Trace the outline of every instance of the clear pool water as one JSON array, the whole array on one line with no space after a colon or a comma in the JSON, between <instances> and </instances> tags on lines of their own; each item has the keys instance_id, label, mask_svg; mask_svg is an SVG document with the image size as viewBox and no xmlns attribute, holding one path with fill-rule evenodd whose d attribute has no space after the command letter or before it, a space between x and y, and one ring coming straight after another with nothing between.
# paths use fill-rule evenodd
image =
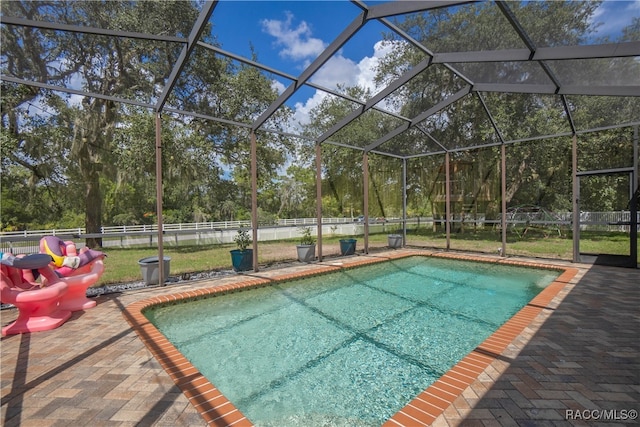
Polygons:
<instances>
[{"instance_id":1,"label":"clear pool water","mask_svg":"<svg viewBox=\"0 0 640 427\"><path fill-rule=\"evenodd\" d=\"M257 426L379 426L442 375L485 339L557 277L558 272L501 265L417 257L407 258L213 298L151 309L144 314L209 380Z\"/></svg>"}]
</instances>

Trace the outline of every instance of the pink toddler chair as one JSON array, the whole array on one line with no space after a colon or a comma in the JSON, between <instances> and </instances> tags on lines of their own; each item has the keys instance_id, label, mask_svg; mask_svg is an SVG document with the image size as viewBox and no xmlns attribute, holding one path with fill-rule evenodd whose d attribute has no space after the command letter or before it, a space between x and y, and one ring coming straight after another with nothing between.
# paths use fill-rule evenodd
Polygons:
<instances>
[{"instance_id":1,"label":"pink toddler chair","mask_svg":"<svg viewBox=\"0 0 640 427\"><path fill-rule=\"evenodd\" d=\"M98 281L104 272L104 265L103 260L106 255L102 252L87 248L83 248L78 252L73 241L63 241L55 236L45 236L40 241L40 252L50 255L53 261L51 265L61 280L69 286L67 295L62 300L62 308L73 311L85 310L96 306L96 301L86 297L86 290Z\"/></svg>"},{"instance_id":2,"label":"pink toddler chair","mask_svg":"<svg viewBox=\"0 0 640 427\"><path fill-rule=\"evenodd\" d=\"M81 271L71 276L59 278L58 280L68 285L68 291L61 301L61 308L72 311L76 311L85 310L96 306L97 302L86 297L87 289L98 281L104 272L104 264L102 258L93 260L89 265L84 268L90 267L91 269L85 273Z\"/></svg>"},{"instance_id":3,"label":"pink toddler chair","mask_svg":"<svg viewBox=\"0 0 640 427\"><path fill-rule=\"evenodd\" d=\"M4 303L13 304L19 311L18 318L10 324L2 328L2 336L31 332L43 331L57 328L70 318L72 311L61 309L61 300L67 292L68 285L60 280L48 265L51 259L48 255L35 254L19 258L14 258L8 262L3 261L0 265L0 300ZM33 271L39 272L41 283L36 282Z\"/></svg>"}]
</instances>

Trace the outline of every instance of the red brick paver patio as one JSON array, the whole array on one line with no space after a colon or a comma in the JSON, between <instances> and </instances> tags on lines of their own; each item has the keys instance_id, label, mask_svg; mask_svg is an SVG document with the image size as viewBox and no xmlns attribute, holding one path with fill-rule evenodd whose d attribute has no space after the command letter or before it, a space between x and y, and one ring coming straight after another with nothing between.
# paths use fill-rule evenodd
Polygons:
<instances>
[{"instance_id":1,"label":"red brick paver patio","mask_svg":"<svg viewBox=\"0 0 640 427\"><path fill-rule=\"evenodd\" d=\"M485 426L638 425L630 417L639 409L640 393L640 271L631 269L561 263L552 263L566 267L578 268L578 273L547 303L540 307L535 317L500 354L493 355L490 364L432 421L433 426L469 425ZM247 279L247 275L237 275L210 281L99 296L97 308L77 313L60 328L50 331L5 337L1 341L1 419L6 426L203 426L207 423L130 327L122 313L127 305L156 296L237 283ZM259 278L274 278L309 269L334 268L338 262L364 261L368 256L330 260L325 264L300 265L255 273ZM3 310L1 322L4 326L15 319L15 310ZM614 420L579 420L586 416L614 417ZM370 258L384 258L386 253L377 253Z\"/></svg>"}]
</instances>

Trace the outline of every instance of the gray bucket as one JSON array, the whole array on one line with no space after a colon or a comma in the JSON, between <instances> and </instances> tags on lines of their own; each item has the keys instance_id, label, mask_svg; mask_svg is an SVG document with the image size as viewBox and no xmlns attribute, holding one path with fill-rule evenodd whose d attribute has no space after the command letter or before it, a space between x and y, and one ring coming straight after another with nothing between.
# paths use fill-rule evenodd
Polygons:
<instances>
[{"instance_id":1,"label":"gray bucket","mask_svg":"<svg viewBox=\"0 0 640 427\"><path fill-rule=\"evenodd\" d=\"M388 246L391 248L398 248L402 247L403 240L403 236L398 234L391 234L389 235L388 236Z\"/></svg>"},{"instance_id":2,"label":"gray bucket","mask_svg":"<svg viewBox=\"0 0 640 427\"><path fill-rule=\"evenodd\" d=\"M159 284L159 256L153 256L145 258L139 260L138 263L140 266L143 279L146 285L155 285ZM164 280L168 279L170 272L170 262L171 258L166 256L162 258L164 259L163 266Z\"/></svg>"}]
</instances>

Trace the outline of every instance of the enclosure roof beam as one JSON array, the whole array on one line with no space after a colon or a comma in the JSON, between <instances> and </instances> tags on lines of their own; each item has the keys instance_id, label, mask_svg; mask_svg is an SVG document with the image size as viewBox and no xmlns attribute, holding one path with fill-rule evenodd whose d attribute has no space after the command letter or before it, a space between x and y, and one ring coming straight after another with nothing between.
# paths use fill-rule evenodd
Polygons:
<instances>
[{"instance_id":1,"label":"enclosure roof beam","mask_svg":"<svg viewBox=\"0 0 640 427\"><path fill-rule=\"evenodd\" d=\"M190 117L199 118L230 125L235 126L242 128L251 129L251 125L249 124L236 121L208 115L200 113L193 112L172 108L168 107L163 110L168 113L178 114Z\"/></svg>"},{"instance_id":2,"label":"enclosure roof beam","mask_svg":"<svg viewBox=\"0 0 640 427\"><path fill-rule=\"evenodd\" d=\"M0 75L0 80L26 85L59 92L66 93L111 101L121 103L128 105L132 105L153 110L155 105L134 100L121 98L92 92L88 92L80 90L38 82L25 80L5 75ZM198 113L171 108L165 108L164 112L172 113L199 118L250 129L251 126L248 124L221 118Z\"/></svg>"},{"instance_id":3,"label":"enclosure roof beam","mask_svg":"<svg viewBox=\"0 0 640 427\"><path fill-rule=\"evenodd\" d=\"M576 134L576 129L577 131L573 118L568 102L566 98L566 95L561 95L560 97L562 102L565 113L573 134Z\"/></svg>"},{"instance_id":4,"label":"enclosure roof beam","mask_svg":"<svg viewBox=\"0 0 640 427\"><path fill-rule=\"evenodd\" d=\"M383 152L375 150L373 150L369 152L372 153L388 157L390 157L398 159L405 159L405 157L404 156L391 153Z\"/></svg>"},{"instance_id":5,"label":"enclosure roof beam","mask_svg":"<svg viewBox=\"0 0 640 427\"><path fill-rule=\"evenodd\" d=\"M488 92L513 93L544 94L556 94L556 86L549 84L545 85L541 84L517 84L495 83L475 83L473 87L473 91Z\"/></svg>"},{"instance_id":6,"label":"enclosure roof beam","mask_svg":"<svg viewBox=\"0 0 640 427\"><path fill-rule=\"evenodd\" d=\"M252 129L256 130L262 126L299 88L339 50L367 21L365 12L361 12L331 43L303 72L268 108L253 122Z\"/></svg>"},{"instance_id":7,"label":"enclosure roof beam","mask_svg":"<svg viewBox=\"0 0 640 427\"><path fill-rule=\"evenodd\" d=\"M133 105L151 110L154 110L154 105L134 100L122 98L96 93L90 92L27 80L20 79L12 76L0 75L0 80L49 90L111 101L121 103L128 105ZM172 108L164 108L164 112L209 120L250 130L251 124L231 120L199 113ZM292 133L269 129L261 129L262 132L269 133L311 141L315 141L314 138ZM340 144L329 141L325 142L353 149L364 150L362 148L346 144Z\"/></svg>"},{"instance_id":8,"label":"enclosure roof beam","mask_svg":"<svg viewBox=\"0 0 640 427\"><path fill-rule=\"evenodd\" d=\"M578 46L545 47L537 48L532 56L529 49L508 49L489 51L442 52L433 54L433 63L474 63L497 62L512 62L558 60L596 59L630 57L640 56L640 42L633 41L610 44Z\"/></svg>"},{"instance_id":9,"label":"enclosure roof beam","mask_svg":"<svg viewBox=\"0 0 640 427\"><path fill-rule=\"evenodd\" d=\"M527 49L503 49L505 50L487 51L479 51L451 52L435 53L433 57L433 63L474 63L495 62L510 61L514 62L523 61L528 61L530 57L530 51Z\"/></svg>"},{"instance_id":10,"label":"enclosure roof beam","mask_svg":"<svg viewBox=\"0 0 640 427\"><path fill-rule=\"evenodd\" d=\"M525 142L529 142L554 138L569 137L574 135L570 132L562 132L558 133L549 135L543 135L532 137L522 138L511 140L505 141L505 144L512 144Z\"/></svg>"},{"instance_id":11,"label":"enclosure roof beam","mask_svg":"<svg viewBox=\"0 0 640 427\"><path fill-rule=\"evenodd\" d=\"M525 45L529 51L530 55L529 59L531 59L536 52L536 48L534 43L528 35L524 28L520 23L513 12L509 7L505 1L499 0L501 1L496 1L496 4L507 20L516 32Z\"/></svg>"},{"instance_id":12,"label":"enclosure roof beam","mask_svg":"<svg viewBox=\"0 0 640 427\"><path fill-rule=\"evenodd\" d=\"M564 95L582 95L605 96L636 97L640 97L640 85L618 85L614 86L594 85L585 86L581 85L562 85L558 93Z\"/></svg>"},{"instance_id":13,"label":"enclosure roof beam","mask_svg":"<svg viewBox=\"0 0 640 427\"><path fill-rule=\"evenodd\" d=\"M398 15L421 12L440 8L453 6L475 2L476 1L464 0L460 1L430 0L425 0L421 1L392 1L368 7L368 19L379 19Z\"/></svg>"},{"instance_id":14,"label":"enclosure roof beam","mask_svg":"<svg viewBox=\"0 0 640 427\"><path fill-rule=\"evenodd\" d=\"M404 159L408 160L431 156L438 155L446 154L446 151L442 151L440 152L433 152L423 153L412 155L405 156Z\"/></svg>"},{"instance_id":15,"label":"enclosure roof beam","mask_svg":"<svg viewBox=\"0 0 640 427\"><path fill-rule=\"evenodd\" d=\"M640 125L640 121L635 121L637 122L629 122L629 123L613 125L595 128L580 130L575 133L578 134L586 134L588 133L604 131L613 129L617 129L627 127L638 126Z\"/></svg>"},{"instance_id":16,"label":"enclosure roof beam","mask_svg":"<svg viewBox=\"0 0 640 427\"><path fill-rule=\"evenodd\" d=\"M547 64L543 61L542 60L539 64L547 76L553 83L556 88L555 93L559 92L561 86L559 81L553 72Z\"/></svg>"},{"instance_id":17,"label":"enclosure roof beam","mask_svg":"<svg viewBox=\"0 0 640 427\"><path fill-rule=\"evenodd\" d=\"M566 133L562 134L558 134L550 136L549 135L545 136L521 139L517 140L512 140L501 142L495 142L473 146L461 147L445 150L447 151L437 151L407 156L404 158L416 158L429 156L441 154L445 154L445 152L453 153L479 149L484 148L494 147L524 142L530 142L536 140L541 140L546 139L551 137L572 136L572 133Z\"/></svg>"},{"instance_id":18,"label":"enclosure roof beam","mask_svg":"<svg viewBox=\"0 0 640 427\"><path fill-rule=\"evenodd\" d=\"M202 47L213 51L221 55L225 56L243 63L274 74L287 79L293 82L297 81L296 77L273 68L248 59L203 42L198 42L198 45ZM358 104L363 107L367 103L358 99L320 85L310 81L306 81L305 85L330 94L335 96ZM404 121L410 121L410 119L399 114L374 106L373 109L397 118Z\"/></svg>"},{"instance_id":19,"label":"enclosure roof beam","mask_svg":"<svg viewBox=\"0 0 640 427\"><path fill-rule=\"evenodd\" d=\"M197 41L200 37L206 26L213 11L218 4L218 0L214 0L205 3L197 19L192 28L188 38L188 42L183 48L173 67L170 75L156 104L156 111L161 111L176 83L178 78L191 54L197 45Z\"/></svg>"},{"instance_id":20,"label":"enclosure roof beam","mask_svg":"<svg viewBox=\"0 0 640 427\"><path fill-rule=\"evenodd\" d=\"M502 144L504 144L505 140L493 116L486 103L484 98L480 92L476 92L477 96L481 103L483 108L489 119L493 128L496 133Z\"/></svg>"},{"instance_id":21,"label":"enclosure roof beam","mask_svg":"<svg viewBox=\"0 0 640 427\"><path fill-rule=\"evenodd\" d=\"M554 138L573 137L573 132L564 132L562 133L550 134L533 137L510 140L505 140L504 143L500 142L491 143L473 146L456 148L447 150L428 152L403 156L402 158L407 159L425 157L435 155L443 154L446 152L456 152L467 151L473 149L492 147L496 146L530 142ZM640 126L640 122L631 122L629 123L614 125L577 131L576 134L585 134L635 126ZM627 172L628 167L614 170L617 172ZM388 155L388 153L378 152L379 154Z\"/></svg>"},{"instance_id":22,"label":"enclosure roof beam","mask_svg":"<svg viewBox=\"0 0 640 427\"><path fill-rule=\"evenodd\" d=\"M412 37L408 33L386 19L380 19L379 21L412 45L423 52L430 57L432 58L436 55L434 53ZM474 83L461 72L452 66L448 63L440 63L450 71L462 79L468 84L472 85Z\"/></svg>"},{"instance_id":23,"label":"enclosure roof beam","mask_svg":"<svg viewBox=\"0 0 640 427\"><path fill-rule=\"evenodd\" d=\"M423 128L420 124L419 124L415 126L415 127L432 141L441 148L444 152L448 151L446 147L439 141L434 137L431 134L431 133L424 129Z\"/></svg>"},{"instance_id":24,"label":"enclosure roof beam","mask_svg":"<svg viewBox=\"0 0 640 427\"><path fill-rule=\"evenodd\" d=\"M317 143L321 143L373 107L389 95L412 79L427 68L430 64L430 57L428 57L387 86L381 91L366 102L366 104L355 110L350 113L324 133L317 139Z\"/></svg>"},{"instance_id":25,"label":"enclosure roof beam","mask_svg":"<svg viewBox=\"0 0 640 427\"><path fill-rule=\"evenodd\" d=\"M640 41L631 41L627 42L622 42L596 45L574 46L546 47L542 47L537 49L532 59L535 60L560 60L583 59L613 58L624 57L632 57L640 55Z\"/></svg>"},{"instance_id":26,"label":"enclosure roof beam","mask_svg":"<svg viewBox=\"0 0 640 427\"><path fill-rule=\"evenodd\" d=\"M145 108L154 109L153 105L139 101L112 96L108 95L80 90L38 82L36 81L27 80L5 75L0 75L0 80L49 90L94 98L117 102L130 105L134 105Z\"/></svg>"},{"instance_id":27,"label":"enclosure roof beam","mask_svg":"<svg viewBox=\"0 0 640 427\"><path fill-rule=\"evenodd\" d=\"M221 55L238 61L239 62L246 64L290 80L295 82L296 77L284 72L269 66L262 64L239 55L202 41L197 41L198 46L199 46L212 51Z\"/></svg>"},{"instance_id":28,"label":"enclosure roof beam","mask_svg":"<svg viewBox=\"0 0 640 427\"><path fill-rule=\"evenodd\" d=\"M364 148L338 142L332 141L325 141L325 144L342 147L344 148L357 150L360 151L364 151Z\"/></svg>"},{"instance_id":29,"label":"enclosure roof beam","mask_svg":"<svg viewBox=\"0 0 640 427\"><path fill-rule=\"evenodd\" d=\"M392 31L397 34L416 48L424 53L430 57L434 58L435 54L427 48L401 28L391 22L387 19L381 19L378 21L386 26Z\"/></svg>"},{"instance_id":30,"label":"enclosure roof beam","mask_svg":"<svg viewBox=\"0 0 640 427\"><path fill-rule=\"evenodd\" d=\"M358 31L371 19L380 19L387 16L391 16L434 9L459 4L470 3L470 1L422 1L406 2L390 2L377 5L367 8L346 27L332 42L303 72L267 109L253 123L252 128L255 130L262 126L301 86L305 84L316 71L320 68ZM360 7L365 6L360 3Z\"/></svg>"},{"instance_id":31,"label":"enclosure roof beam","mask_svg":"<svg viewBox=\"0 0 640 427\"><path fill-rule=\"evenodd\" d=\"M527 48L529 52L527 60L531 60L535 55L537 50L534 42L529 36L513 12L509 7L505 1L497 1L496 4L516 32ZM557 79L547 64L540 62L539 64L545 73L553 83L555 87L553 93L559 93L560 85Z\"/></svg>"},{"instance_id":32,"label":"enclosure roof beam","mask_svg":"<svg viewBox=\"0 0 640 427\"><path fill-rule=\"evenodd\" d=\"M599 170L583 171L576 172L576 176L583 176L602 175L617 174L626 173L630 173L634 171L634 167L625 167L623 168L616 168Z\"/></svg>"},{"instance_id":33,"label":"enclosure roof beam","mask_svg":"<svg viewBox=\"0 0 640 427\"><path fill-rule=\"evenodd\" d=\"M448 98L438 103L428 110L415 117L410 123L404 124L398 127L379 139L365 147L365 151L370 151L396 136L397 136L411 127L415 126L422 121L451 104L464 97L469 93L471 88L469 85L465 87Z\"/></svg>"},{"instance_id":34,"label":"enclosure roof beam","mask_svg":"<svg viewBox=\"0 0 640 427\"><path fill-rule=\"evenodd\" d=\"M419 123L425 120L434 114L440 111L450 105L461 99L471 92L471 86L466 86L454 94L443 100L439 102L429 109L412 119L411 125L414 126Z\"/></svg>"},{"instance_id":35,"label":"enclosure roof beam","mask_svg":"<svg viewBox=\"0 0 640 427\"><path fill-rule=\"evenodd\" d=\"M601 86L593 85L588 86L574 85L563 85L558 88L554 85L550 84L517 84L495 83L476 83L473 87L473 91L488 92L515 93L541 94L580 95L607 96L633 96L637 97L640 96L640 86L636 85Z\"/></svg>"},{"instance_id":36,"label":"enclosure roof beam","mask_svg":"<svg viewBox=\"0 0 640 427\"><path fill-rule=\"evenodd\" d=\"M530 52L529 59L533 58L537 50L535 44L510 8L504 1L497 1L497 5L498 7L517 33ZM555 87L554 93L558 93L560 86L559 82L554 74L547 64L540 62L539 64L545 73L553 83Z\"/></svg>"},{"instance_id":37,"label":"enclosure roof beam","mask_svg":"<svg viewBox=\"0 0 640 427\"><path fill-rule=\"evenodd\" d=\"M170 113L182 115L190 117L200 118L242 128L251 131L251 124L234 121L204 114L171 108L164 108L165 113ZM315 138L303 135L272 129L267 129L263 128L256 131L256 133L260 133L260 132L305 140L308 141L315 142ZM363 148L347 144L344 144L330 141L326 141L327 144L339 145L350 149L363 150ZM152 106L147 106L148 108L152 108Z\"/></svg>"},{"instance_id":38,"label":"enclosure roof beam","mask_svg":"<svg viewBox=\"0 0 640 427\"><path fill-rule=\"evenodd\" d=\"M481 144L473 146L464 147L460 147L452 149L449 150L450 153L461 152L472 150L480 149L484 148L495 147L501 146L506 144L507 143L499 142L490 142L492 143Z\"/></svg>"},{"instance_id":39,"label":"enclosure roof beam","mask_svg":"<svg viewBox=\"0 0 640 427\"><path fill-rule=\"evenodd\" d=\"M325 141L324 144L329 145L341 147L354 150L360 151L364 151L364 148L350 145L333 141ZM395 158L400 159L406 159L407 157L402 155L386 152L375 150L371 150L370 153L378 154L378 155Z\"/></svg>"},{"instance_id":40,"label":"enclosure roof beam","mask_svg":"<svg viewBox=\"0 0 640 427\"><path fill-rule=\"evenodd\" d=\"M114 30L84 26L73 25L33 20L1 15L0 18L0 23L4 24L49 30L99 35L137 39L160 41L179 43L187 43L187 39L181 37L162 35L154 35L150 34L118 30Z\"/></svg>"}]
</instances>

